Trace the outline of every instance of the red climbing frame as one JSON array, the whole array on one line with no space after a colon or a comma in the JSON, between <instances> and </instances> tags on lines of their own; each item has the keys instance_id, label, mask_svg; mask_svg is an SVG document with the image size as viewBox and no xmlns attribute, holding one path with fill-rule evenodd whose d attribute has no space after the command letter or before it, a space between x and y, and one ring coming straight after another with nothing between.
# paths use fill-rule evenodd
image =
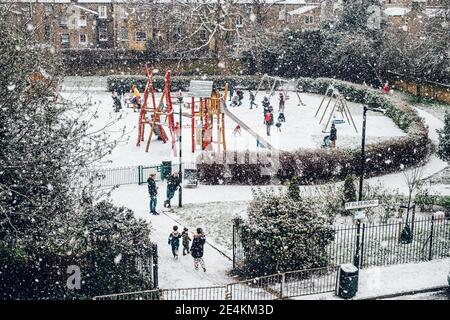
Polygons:
<instances>
[{"instance_id":1,"label":"red climbing frame","mask_svg":"<svg viewBox=\"0 0 450 320\"><path fill-rule=\"evenodd\" d=\"M151 73L149 72L146 63L144 66L147 78L147 82L146 87L144 93L144 98L143 102L139 116L138 129L138 135L137 146L140 146L140 142L145 140L144 139L145 124L151 124L150 120L147 117L147 112L151 110L148 106L148 99L149 93L151 93L153 108L156 111L156 101L154 92L154 88L152 84L152 80L154 75L157 71L156 69L152 69ZM168 138L161 124L158 125L159 135L163 142L167 142ZM156 122L160 123L159 114L157 116Z\"/></svg>"}]
</instances>

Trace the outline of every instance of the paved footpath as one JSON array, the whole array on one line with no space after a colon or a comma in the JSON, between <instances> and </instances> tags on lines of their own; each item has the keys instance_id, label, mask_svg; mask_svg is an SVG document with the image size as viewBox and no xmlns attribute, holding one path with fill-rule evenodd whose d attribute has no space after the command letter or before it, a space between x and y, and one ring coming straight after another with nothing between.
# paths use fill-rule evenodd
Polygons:
<instances>
[{"instance_id":1,"label":"paved footpath","mask_svg":"<svg viewBox=\"0 0 450 320\"><path fill-rule=\"evenodd\" d=\"M149 197L146 185L142 186L131 186L121 187L114 191L115 195L111 198L116 205L125 206L131 209L135 212L136 217L144 219L151 222L152 226L151 238L158 244L159 264L159 287L164 289L179 288L201 287L223 285L229 283L234 282L233 278L228 276L227 272L232 269L232 262L227 258L209 245L205 245L205 251L204 258L207 271L197 270L194 269L193 259L190 255L182 256L182 247L180 242L179 260L174 260L173 258L170 245L168 243L168 237L174 225L177 225L181 231L184 226L176 223L162 211L163 196L166 192L165 184L160 184L157 209L160 215L152 215L148 213L148 201Z\"/></svg>"}]
</instances>

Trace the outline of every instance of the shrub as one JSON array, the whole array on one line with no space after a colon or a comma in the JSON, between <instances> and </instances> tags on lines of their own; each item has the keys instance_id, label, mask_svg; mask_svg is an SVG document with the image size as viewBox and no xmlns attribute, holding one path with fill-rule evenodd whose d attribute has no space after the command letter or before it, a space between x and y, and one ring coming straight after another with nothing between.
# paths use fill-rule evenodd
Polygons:
<instances>
[{"instance_id":1,"label":"shrub","mask_svg":"<svg viewBox=\"0 0 450 320\"><path fill-rule=\"evenodd\" d=\"M446 112L444 122L444 128L437 130L437 131L439 135L439 143L437 153L439 157L440 158L445 161L449 161L450 159L450 113Z\"/></svg>"},{"instance_id":2,"label":"shrub","mask_svg":"<svg viewBox=\"0 0 450 320\"><path fill-rule=\"evenodd\" d=\"M248 209L248 219L241 223L241 238L245 256L243 272L246 277L253 277L307 268L322 267L330 264L325 248L334 238L334 231L329 218L324 215L306 199L294 200L287 193L276 194L273 189L264 191L256 191L253 199L250 203Z\"/></svg>"}]
</instances>

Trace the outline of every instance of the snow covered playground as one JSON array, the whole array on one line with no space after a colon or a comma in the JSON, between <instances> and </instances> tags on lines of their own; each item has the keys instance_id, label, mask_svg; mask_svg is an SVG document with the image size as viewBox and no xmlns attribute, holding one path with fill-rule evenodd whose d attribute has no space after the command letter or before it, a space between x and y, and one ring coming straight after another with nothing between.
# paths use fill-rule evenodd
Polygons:
<instances>
[{"instance_id":1,"label":"snow covered playground","mask_svg":"<svg viewBox=\"0 0 450 320\"><path fill-rule=\"evenodd\" d=\"M332 102L324 116L326 100L318 111L324 96L308 93L300 93L302 105L294 92L287 91L284 111L285 121L278 130L275 124L279 116L279 91L275 91L271 96L267 91L254 92L257 106L250 109L249 91L243 90L242 105L233 107L229 97L226 102L227 108L224 119L225 136L227 151L256 151L265 145L258 145L255 133L264 141L277 150L290 151L300 149L312 149L321 148L324 137L330 132L330 125L323 131L332 109ZM71 100L90 99L98 116L93 121L94 127L101 128L113 120L120 119L107 128L109 136L114 139L120 139L120 143L105 160L103 166L114 167L161 164L162 161L172 160L174 163L178 162L178 152L173 152L171 141L164 143L154 134L147 153L145 143L136 146L138 135L139 112L129 107L122 101L123 109L118 113L114 113L111 93L106 91L106 85L96 78L97 85L82 84L81 88L76 86L77 79L69 79L63 87L63 97ZM336 110L333 115L337 123L344 122L336 125L337 133L336 148L359 147L361 142L362 112L362 105L346 102L357 130ZM405 135L403 131L396 126L391 119L380 113L368 113L367 118L368 125L366 135L367 144ZM194 138L196 143L195 152L192 154L192 129L190 113L190 106L185 102L191 102L184 91L182 131L183 162L194 162L201 150L197 131ZM268 97L273 110L274 123L271 127L270 137L266 133L266 128L262 103L264 97ZM178 123L179 111L179 105L175 99L173 103L174 119ZM161 98L162 92L155 92L156 102ZM217 143L213 142L212 149L217 151ZM200 125L197 118L194 126ZM239 124L240 130L235 130ZM178 148L178 141L174 147ZM214 129L216 125L214 117ZM167 131L167 125L163 124Z\"/></svg>"},{"instance_id":2,"label":"snow covered playground","mask_svg":"<svg viewBox=\"0 0 450 320\"><path fill-rule=\"evenodd\" d=\"M148 193L146 184L140 185L134 184L122 185L112 191L111 196L114 203L132 209L137 217L150 221L152 225L152 240L160 244L159 253L160 287L171 288L223 285L235 281L227 273L232 268L231 253L231 240L232 218L238 216L245 216L247 204L252 198L252 186L202 185L192 189L183 188L183 208L163 209L163 202L166 192L166 182L156 182L159 187L157 210L164 214L151 216L148 212ZM322 132L326 123L320 121L324 107L317 112L324 96L308 93L300 92L301 104L294 92L287 92L284 111L286 121L282 123L279 131L274 124L269 137L266 133L262 102L265 96L269 97L275 120L279 114L279 91L275 91L271 97L265 90L255 91L257 107L250 108L250 91L243 90L242 105L233 107L228 97L226 101L227 108L224 119L224 129L227 151L258 151L256 135L278 150L314 149L321 148L324 136L330 133ZM146 153L147 136L150 131L148 125L145 131L144 143L137 147L139 112L129 107L122 100L122 110L114 113L111 92L107 91L106 78L96 77L84 78L74 77L65 79L62 90L62 97L78 101L90 101L93 105L93 130L105 130L110 137L119 141L118 145L98 167L113 168L146 165L160 165L162 161L178 162L178 141L174 141L176 152L174 152L168 127L165 126L169 139L165 144L154 135ZM208 246L205 253L206 273L193 271L192 260L188 257L182 257L175 263L169 248L164 246L167 242L167 238L174 224L193 230L197 227L203 227L208 237ZM348 110L351 114L357 130L348 122L336 124L337 132L336 148L359 147L361 142L362 105L347 102ZM389 118L380 113L367 113L366 143L377 142L406 135ZM196 152L192 153L192 137L191 118L183 115L182 126L182 142L183 162L194 162L201 149L200 140L194 136ZM406 187L402 173L394 173L375 178L367 179L365 183L374 184L381 182L406 193ZM443 122L425 111L417 110L430 129L430 139L437 141L436 129L443 126ZM432 155L424 169L424 178L445 168L447 164ZM175 98L173 102L174 121L178 123L179 113L179 105ZM190 114L189 106L183 105L183 114ZM155 92L156 102L161 98L162 92ZM190 98L183 92L183 101L187 102ZM341 112L336 112L336 119L341 118ZM236 133L236 127L239 123L241 131ZM178 92L171 92L174 97ZM261 186L265 188L274 186Z\"/></svg>"}]
</instances>

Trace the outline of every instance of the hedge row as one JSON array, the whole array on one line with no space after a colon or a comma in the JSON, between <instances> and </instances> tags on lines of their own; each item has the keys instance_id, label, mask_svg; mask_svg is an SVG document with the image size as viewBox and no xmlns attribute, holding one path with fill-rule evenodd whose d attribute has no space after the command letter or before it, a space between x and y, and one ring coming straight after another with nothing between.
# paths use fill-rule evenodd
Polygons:
<instances>
[{"instance_id":1,"label":"hedge row","mask_svg":"<svg viewBox=\"0 0 450 320\"><path fill-rule=\"evenodd\" d=\"M391 139L380 143L366 145L366 176L374 176L394 172L421 162L429 156L430 146L427 128L415 110L404 102L368 87L334 79L319 78L315 79L301 77L298 81L298 87L305 92L324 94L330 83L339 90L348 101L385 109L386 113L398 127L408 134L404 137ZM279 154L279 167L275 175L282 181L289 179L293 176L298 174L304 184L337 180L342 180L349 174L358 174L360 159L360 149L358 147L351 149L325 150L310 150L284 151ZM212 184L230 183L253 184L268 183L268 177L261 175L261 164L252 164L247 162L230 164L204 163L199 162L198 168L200 182ZM130 83L135 83L142 88L146 85L146 77L126 76L108 77L108 89L113 90L129 90ZM246 89L256 89L260 81L260 77L250 76L237 76L232 78L236 86ZM172 78L172 90L186 90L194 77L176 77ZM222 87L231 77L217 76L207 78L214 81L215 85ZM163 88L163 76L155 77L154 85L158 90Z\"/></svg>"}]
</instances>

